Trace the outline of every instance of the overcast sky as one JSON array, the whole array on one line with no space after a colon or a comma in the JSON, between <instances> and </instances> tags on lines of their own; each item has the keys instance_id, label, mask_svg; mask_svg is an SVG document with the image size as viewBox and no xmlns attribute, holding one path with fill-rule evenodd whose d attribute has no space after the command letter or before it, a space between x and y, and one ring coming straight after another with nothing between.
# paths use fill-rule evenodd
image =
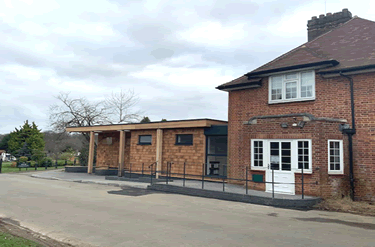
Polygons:
<instances>
[{"instance_id":1,"label":"overcast sky","mask_svg":"<svg viewBox=\"0 0 375 247\"><path fill-rule=\"evenodd\" d=\"M254 1L172 0L168 1L112 0L1 0L0 8L0 133L8 133L23 124L25 120L33 121L44 130L48 130L48 106L58 101L54 97L61 91L70 91L72 96L98 100L114 91L133 89L140 97L139 107L152 121L196 118L211 118L227 120L227 93L214 89L219 85L234 79L307 41L306 23L311 17L325 12L324 0L314 1L308 0ZM375 1L327 0L326 12L337 12L347 7L354 15L375 21Z\"/></svg>"}]
</instances>

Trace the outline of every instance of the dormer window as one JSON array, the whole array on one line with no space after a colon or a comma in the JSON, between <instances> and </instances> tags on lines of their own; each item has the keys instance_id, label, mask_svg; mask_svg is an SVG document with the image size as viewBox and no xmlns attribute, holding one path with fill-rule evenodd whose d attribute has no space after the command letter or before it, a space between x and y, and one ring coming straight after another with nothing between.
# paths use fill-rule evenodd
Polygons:
<instances>
[{"instance_id":1,"label":"dormer window","mask_svg":"<svg viewBox=\"0 0 375 247\"><path fill-rule=\"evenodd\" d=\"M315 99L315 80L314 71L301 71L303 72L298 72L282 74L280 75L270 76L269 81L269 104L278 103L298 101L313 100Z\"/></svg>"}]
</instances>

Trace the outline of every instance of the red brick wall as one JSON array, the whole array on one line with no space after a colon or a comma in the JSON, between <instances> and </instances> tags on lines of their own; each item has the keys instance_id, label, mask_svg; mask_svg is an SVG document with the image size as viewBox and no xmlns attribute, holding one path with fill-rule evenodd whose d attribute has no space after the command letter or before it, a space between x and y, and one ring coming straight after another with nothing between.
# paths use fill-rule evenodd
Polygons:
<instances>
[{"instance_id":1,"label":"red brick wall","mask_svg":"<svg viewBox=\"0 0 375 247\"><path fill-rule=\"evenodd\" d=\"M317 117L345 118L351 125L350 91L348 79L340 77L325 79L316 74L316 97L315 101L274 104L268 104L268 78L262 81L263 85L259 88L234 91L229 93L229 111L228 115L229 121L228 132L229 154L229 167L228 171L230 176L243 176L243 167L250 164L250 139L254 137L268 139L281 138L307 138L312 139L313 151L313 173L310 180L319 179L321 185L308 188L308 193L325 197L347 194L349 184L347 176L327 175L327 138L344 139L345 169L345 174L348 175L348 158L347 137L338 131L338 124L330 123L309 122L303 129L289 128L283 129L279 126L281 122L290 122L294 119L276 119L264 125L258 119L258 124L249 126L243 125L243 121L248 121L252 116L263 115L273 115L293 113L310 113ZM357 133L353 138L354 158L355 194L358 199L375 201L375 110L375 100L373 96L375 91L375 72L359 75L353 75L354 85L354 93L356 109L356 125ZM296 174L296 183L300 178ZM301 191L298 186L296 192Z\"/></svg>"}]
</instances>

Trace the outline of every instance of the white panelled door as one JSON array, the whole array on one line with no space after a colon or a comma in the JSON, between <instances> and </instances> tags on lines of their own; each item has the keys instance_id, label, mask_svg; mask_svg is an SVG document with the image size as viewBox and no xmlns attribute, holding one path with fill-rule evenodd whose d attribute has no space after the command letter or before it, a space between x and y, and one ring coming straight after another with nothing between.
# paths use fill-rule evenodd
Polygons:
<instances>
[{"instance_id":1,"label":"white panelled door","mask_svg":"<svg viewBox=\"0 0 375 247\"><path fill-rule=\"evenodd\" d=\"M284 194L295 194L295 180L294 171L292 169L293 158L292 157L292 151L294 148L295 142L284 140L277 141L268 141L269 148L268 156L269 165L266 171L266 182L272 182L272 173L271 166L275 167L274 168L274 192ZM266 183L266 192L272 192L272 183Z\"/></svg>"},{"instance_id":2,"label":"white panelled door","mask_svg":"<svg viewBox=\"0 0 375 247\"><path fill-rule=\"evenodd\" d=\"M251 139L252 154L251 157L251 170L265 171L266 179L266 192L272 192L272 174L271 165L274 165L274 189L275 193L290 194L295 194L295 172L301 172L302 167L305 173L312 173L312 162L311 139Z\"/></svg>"}]
</instances>

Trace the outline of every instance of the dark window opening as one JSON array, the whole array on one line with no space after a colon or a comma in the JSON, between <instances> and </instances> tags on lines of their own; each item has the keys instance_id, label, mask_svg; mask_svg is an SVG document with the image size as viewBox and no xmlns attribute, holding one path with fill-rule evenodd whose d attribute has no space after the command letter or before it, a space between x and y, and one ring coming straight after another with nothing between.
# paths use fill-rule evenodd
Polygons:
<instances>
[{"instance_id":1,"label":"dark window opening","mask_svg":"<svg viewBox=\"0 0 375 247\"><path fill-rule=\"evenodd\" d=\"M151 145L152 143L152 136L150 135L139 135L139 140L138 144L141 145Z\"/></svg>"},{"instance_id":2,"label":"dark window opening","mask_svg":"<svg viewBox=\"0 0 375 247\"><path fill-rule=\"evenodd\" d=\"M174 144L179 145L193 145L193 135L191 134L177 134L176 137L176 143Z\"/></svg>"},{"instance_id":3,"label":"dark window opening","mask_svg":"<svg viewBox=\"0 0 375 247\"><path fill-rule=\"evenodd\" d=\"M206 168L205 175L212 176L226 177L227 175L227 136L207 136L206 149Z\"/></svg>"}]
</instances>

